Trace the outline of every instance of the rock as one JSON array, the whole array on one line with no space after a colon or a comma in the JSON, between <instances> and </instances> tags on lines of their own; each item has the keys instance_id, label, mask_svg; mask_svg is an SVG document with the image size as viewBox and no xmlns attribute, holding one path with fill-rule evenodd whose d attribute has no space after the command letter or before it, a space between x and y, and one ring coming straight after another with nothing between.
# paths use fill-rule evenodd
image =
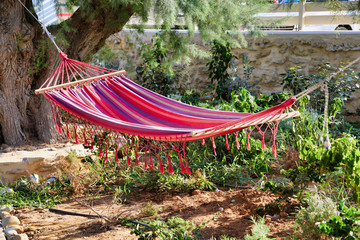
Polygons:
<instances>
[{"instance_id":1,"label":"rock","mask_svg":"<svg viewBox=\"0 0 360 240\"><path fill-rule=\"evenodd\" d=\"M6 240L4 232L0 231L0 240Z\"/></svg>"},{"instance_id":2,"label":"rock","mask_svg":"<svg viewBox=\"0 0 360 240\"><path fill-rule=\"evenodd\" d=\"M4 188L0 190L0 195L9 194L10 195L14 194L14 190L8 187Z\"/></svg>"},{"instance_id":3,"label":"rock","mask_svg":"<svg viewBox=\"0 0 360 240\"><path fill-rule=\"evenodd\" d=\"M24 231L25 232L34 232L38 229L37 228L33 226L29 226L25 228Z\"/></svg>"},{"instance_id":4,"label":"rock","mask_svg":"<svg viewBox=\"0 0 360 240\"><path fill-rule=\"evenodd\" d=\"M53 176L49 178L48 178L44 184L41 186L44 187L48 185L54 185L56 182L57 178Z\"/></svg>"},{"instance_id":5,"label":"rock","mask_svg":"<svg viewBox=\"0 0 360 240\"><path fill-rule=\"evenodd\" d=\"M33 174L29 176L29 181L34 184L38 185L40 181L39 179L39 175L37 174Z\"/></svg>"},{"instance_id":6,"label":"rock","mask_svg":"<svg viewBox=\"0 0 360 240\"><path fill-rule=\"evenodd\" d=\"M4 231L6 238L9 239L7 240L12 239L13 236L18 235L17 231L15 230L10 230L5 233Z\"/></svg>"},{"instance_id":7,"label":"rock","mask_svg":"<svg viewBox=\"0 0 360 240\"><path fill-rule=\"evenodd\" d=\"M12 207L10 206L5 206L1 208L0 207L0 212L4 211L9 212L9 213L13 211Z\"/></svg>"},{"instance_id":8,"label":"rock","mask_svg":"<svg viewBox=\"0 0 360 240\"><path fill-rule=\"evenodd\" d=\"M276 214L272 216L271 215L271 220L274 221L276 221L280 219L280 215Z\"/></svg>"},{"instance_id":9,"label":"rock","mask_svg":"<svg viewBox=\"0 0 360 240\"><path fill-rule=\"evenodd\" d=\"M24 234L20 234L12 235L9 237L8 236L8 240L29 240L28 236L26 235L28 234L22 233Z\"/></svg>"},{"instance_id":10,"label":"rock","mask_svg":"<svg viewBox=\"0 0 360 240\"><path fill-rule=\"evenodd\" d=\"M21 224L20 223L19 219L17 217L13 216L8 216L10 217L7 217L2 220L2 224L5 229L10 226L17 225Z\"/></svg>"},{"instance_id":11,"label":"rock","mask_svg":"<svg viewBox=\"0 0 360 240\"><path fill-rule=\"evenodd\" d=\"M241 210L240 211L240 215L247 215L248 213L248 211L243 209Z\"/></svg>"},{"instance_id":12,"label":"rock","mask_svg":"<svg viewBox=\"0 0 360 240\"><path fill-rule=\"evenodd\" d=\"M18 234L24 233L24 228L22 226L18 225L12 225L14 226L10 226L6 228L4 232L5 232L5 234L9 231L15 230Z\"/></svg>"},{"instance_id":13,"label":"rock","mask_svg":"<svg viewBox=\"0 0 360 240\"><path fill-rule=\"evenodd\" d=\"M2 144L1 147L3 149L10 147L9 146L5 144Z\"/></svg>"},{"instance_id":14,"label":"rock","mask_svg":"<svg viewBox=\"0 0 360 240\"><path fill-rule=\"evenodd\" d=\"M201 194L201 190L197 189L196 191L195 189L192 193L192 195L200 195Z\"/></svg>"},{"instance_id":15,"label":"rock","mask_svg":"<svg viewBox=\"0 0 360 240\"><path fill-rule=\"evenodd\" d=\"M229 208L225 210L225 214L233 214L233 211Z\"/></svg>"},{"instance_id":16,"label":"rock","mask_svg":"<svg viewBox=\"0 0 360 240\"><path fill-rule=\"evenodd\" d=\"M288 217L288 213L284 212L280 212L280 216L283 218L284 218Z\"/></svg>"},{"instance_id":17,"label":"rock","mask_svg":"<svg viewBox=\"0 0 360 240\"><path fill-rule=\"evenodd\" d=\"M12 151L12 148L10 147L8 147L3 150L4 153L8 153Z\"/></svg>"},{"instance_id":18,"label":"rock","mask_svg":"<svg viewBox=\"0 0 360 240\"><path fill-rule=\"evenodd\" d=\"M3 219L7 218L7 217L11 216L10 212L5 211L1 211L0 214L0 218Z\"/></svg>"}]
</instances>

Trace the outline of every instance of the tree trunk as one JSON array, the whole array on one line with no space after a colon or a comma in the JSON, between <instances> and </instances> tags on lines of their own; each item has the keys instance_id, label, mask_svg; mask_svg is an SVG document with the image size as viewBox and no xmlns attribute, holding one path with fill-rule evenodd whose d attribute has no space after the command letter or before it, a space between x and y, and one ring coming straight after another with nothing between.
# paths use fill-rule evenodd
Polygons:
<instances>
[{"instance_id":1,"label":"tree trunk","mask_svg":"<svg viewBox=\"0 0 360 240\"><path fill-rule=\"evenodd\" d=\"M45 35L41 34L42 30L37 22L33 20L17 0L0 0L0 125L0 146L2 142L13 145L25 141L38 140L49 143L57 140L55 129L49 104L43 96L35 96L34 92L54 69L59 61L59 57L55 48L44 43ZM99 0L92 0L96 17L92 20L80 9L65 23L51 27L50 31L57 33L65 24L74 30L63 35L63 40L67 41L67 47L61 46L62 50L72 58L82 61L88 60L104 43L107 37L114 33L118 32L129 19L132 14L131 5L120 7L120 10L102 9ZM43 60L42 64L47 63L47 67L39 70L39 66L35 65L35 60ZM40 46L46 45L46 52L39 58L41 50ZM22 0L31 9L32 5L31 0Z\"/></svg>"},{"instance_id":2,"label":"tree trunk","mask_svg":"<svg viewBox=\"0 0 360 240\"><path fill-rule=\"evenodd\" d=\"M22 6L15 0L6 0L0 2L0 66L0 121L4 142L10 144L16 144L26 140L25 127L29 125L26 111L30 97L31 97L30 88L32 81L32 76L28 73L31 68L30 61L33 55L33 40L35 31L33 26L25 21Z\"/></svg>"}]
</instances>

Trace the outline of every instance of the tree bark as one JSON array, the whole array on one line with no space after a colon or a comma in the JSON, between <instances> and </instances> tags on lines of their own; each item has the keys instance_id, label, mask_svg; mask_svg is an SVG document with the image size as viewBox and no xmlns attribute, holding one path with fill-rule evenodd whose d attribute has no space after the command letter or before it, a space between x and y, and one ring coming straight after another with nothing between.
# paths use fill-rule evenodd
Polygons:
<instances>
[{"instance_id":1,"label":"tree bark","mask_svg":"<svg viewBox=\"0 0 360 240\"><path fill-rule=\"evenodd\" d=\"M57 52L54 47L47 48L43 60L47 63L47 67L35 74L36 67L34 63L39 44L46 39L38 23L34 21L17 0L0 0L0 7L0 130L0 142L13 145L27 141L38 140L49 143L57 140L55 129L49 104L43 96L35 96L34 92L56 67L60 60ZM88 61L96 51L103 46L107 37L121 30L132 15L132 9L130 5L122 6L117 10L102 8L99 0L90 0L94 10L92 19L80 8L67 22L48 28L55 35L65 24L74 30L62 36L68 45L61 46L62 50L72 58L82 61ZM31 0L22 0L31 8Z\"/></svg>"}]
</instances>

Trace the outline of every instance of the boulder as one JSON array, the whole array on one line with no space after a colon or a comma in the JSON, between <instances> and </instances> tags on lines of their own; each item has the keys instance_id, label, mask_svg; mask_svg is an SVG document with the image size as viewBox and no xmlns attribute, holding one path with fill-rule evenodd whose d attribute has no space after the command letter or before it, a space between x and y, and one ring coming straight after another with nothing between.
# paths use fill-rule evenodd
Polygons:
<instances>
[{"instance_id":1,"label":"boulder","mask_svg":"<svg viewBox=\"0 0 360 240\"><path fill-rule=\"evenodd\" d=\"M5 229L10 226L19 225L20 223L19 219L17 217L13 216L8 216L10 217L7 217L2 220L2 224Z\"/></svg>"}]
</instances>

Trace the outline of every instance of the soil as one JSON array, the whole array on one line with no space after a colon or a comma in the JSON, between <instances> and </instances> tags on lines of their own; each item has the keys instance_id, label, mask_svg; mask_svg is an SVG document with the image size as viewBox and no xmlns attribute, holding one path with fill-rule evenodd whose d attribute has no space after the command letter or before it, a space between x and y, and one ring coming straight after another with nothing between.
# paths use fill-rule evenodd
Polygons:
<instances>
[{"instance_id":1,"label":"soil","mask_svg":"<svg viewBox=\"0 0 360 240\"><path fill-rule=\"evenodd\" d=\"M174 217L180 217L186 220L190 220L199 225L205 222L205 226L201 229L202 239L209 239L214 236L218 240L223 234L231 237L242 238L248 233L250 234L253 223L250 217L260 215L266 217L266 224L271 228L268 237L276 239L283 239L293 232L294 216L295 209L300 205L294 200L287 202L283 201L281 206L276 201L279 196L256 189L251 186L244 186L240 188L225 188L212 192L196 190L191 193L174 195L142 191L138 190L128 195L125 202L121 203L114 201L114 195L102 196L83 196L75 197L69 200L65 200L54 208L68 211L103 216L99 218L91 218L55 213L43 208L21 208L15 209L15 214L19 219L30 239L56 240L67 239L87 239L91 240L102 239L123 239L130 240L139 238L130 233L132 229L123 226L117 219L122 218L136 219L140 222L144 220L155 219L165 220ZM157 215L149 217L144 216L143 211L145 205L150 202L154 202L159 210ZM296 153L283 156L284 161L277 164L274 168L285 167L296 158ZM69 171L78 171L69 167ZM105 218L112 220L106 222ZM49 147L57 147L52 145Z\"/></svg>"},{"instance_id":2,"label":"soil","mask_svg":"<svg viewBox=\"0 0 360 240\"><path fill-rule=\"evenodd\" d=\"M201 230L204 239L210 239L212 236L218 238L225 233L227 236L241 238L247 233L251 233L252 222L250 216L258 216L256 209L272 203L278 196L258 190L248 189L225 189L214 192L208 192L196 190L190 194L170 195L140 192L130 195L124 204L114 203L113 195L96 198L89 197L73 199L56 206L55 208L79 213L98 214L109 219L117 219L118 217L144 220L158 218L164 220L176 216L187 220L191 220L198 225L207 223ZM91 218L59 214L51 212L47 209L37 208L16 209L16 214L21 221L30 239L44 239L48 240L63 239L125 239L129 240L138 239L135 235L130 235L131 229L124 227L117 221L110 223L101 218ZM292 202L281 208L284 212L280 212L279 208L273 208L272 212L265 213L266 221L270 229L269 237L276 239L281 239L292 233L294 219L291 214L297 202ZM156 216L148 217L142 216L142 210L147 202L154 202L160 210Z\"/></svg>"}]
</instances>

